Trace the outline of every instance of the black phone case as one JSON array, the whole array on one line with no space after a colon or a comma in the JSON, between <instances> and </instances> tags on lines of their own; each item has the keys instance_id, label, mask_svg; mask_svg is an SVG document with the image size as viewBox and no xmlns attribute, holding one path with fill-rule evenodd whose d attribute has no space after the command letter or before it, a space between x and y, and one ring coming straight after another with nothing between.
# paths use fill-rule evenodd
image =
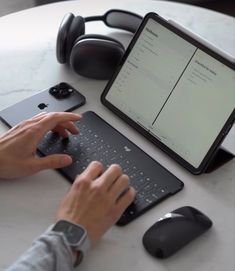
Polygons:
<instances>
[{"instance_id":1,"label":"black phone case","mask_svg":"<svg viewBox=\"0 0 235 271\"><path fill-rule=\"evenodd\" d=\"M24 120L28 119L42 112L62 112L71 111L85 104L86 100L84 96L77 90L70 85L66 83L61 83L50 88L44 90L11 106L5 109L0 112L0 118L7 126L12 127ZM55 96L53 93L55 89L57 91ZM61 91L60 94L58 94L58 91Z\"/></svg>"}]
</instances>

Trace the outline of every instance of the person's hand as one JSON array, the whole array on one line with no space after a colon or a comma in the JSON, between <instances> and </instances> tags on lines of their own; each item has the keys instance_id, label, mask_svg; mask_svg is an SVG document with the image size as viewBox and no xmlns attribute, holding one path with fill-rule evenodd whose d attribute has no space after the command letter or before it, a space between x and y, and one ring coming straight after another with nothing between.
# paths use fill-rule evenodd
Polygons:
<instances>
[{"instance_id":1,"label":"person's hand","mask_svg":"<svg viewBox=\"0 0 235 271\"><path fill-rule=\"evenodd\" d=\"M54 113L42 113L30 119L23 122L9 130L9 131L0 137L0 178L8 179L32 175L40 170L52 168L60 168L68 165L72 163L72 159L69 155L59 154L51 155L40 158L36 154L37 145L48 131L58 132L62 137L67 137L69 133L75 134L80 133L73 123L75 121L80 120L81 116L71 113L58 112Z\"/></svg>"},{"instance_id":2,"label":"person's hand","mask_svg":"<svg viewBox=\"0 0 235 271\"><path fill-rule=\"evenodd\" d=\"M55 220L66 220L81 225L86 228L92 244L96 243L107 230L115 223L116 223L124 211L131 203L134 199L135 195L135 190L131 187L129 187L129 177L123 174L120 166L116 165L112 165L104 172L102 164L96 161L92 161L82 174L77 177L68 193L62 201Z\"/></svg>"}]
</instances>

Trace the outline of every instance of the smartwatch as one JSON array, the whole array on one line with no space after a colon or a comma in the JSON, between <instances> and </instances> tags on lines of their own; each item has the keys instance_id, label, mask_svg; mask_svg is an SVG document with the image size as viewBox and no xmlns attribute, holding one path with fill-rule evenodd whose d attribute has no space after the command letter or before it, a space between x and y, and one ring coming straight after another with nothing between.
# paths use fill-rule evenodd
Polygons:
<instances>
[{"instance_id":1,"label":"smartwatch","mask_svg":"<svg viewBox=\"0 0 235 271\"><path fill-rule=\"evenodd\" d=\"M52 227L52 231L56 232L60 232L63 233L69 245L74 252L79 252L79 257L76 259L75 263L75 267L79 264L89 248L90 248L90 242L87 233L86 229L82 226L78 224L75 224L71 222L64 220L60 220Z\"/></svg>"}]
</instances>

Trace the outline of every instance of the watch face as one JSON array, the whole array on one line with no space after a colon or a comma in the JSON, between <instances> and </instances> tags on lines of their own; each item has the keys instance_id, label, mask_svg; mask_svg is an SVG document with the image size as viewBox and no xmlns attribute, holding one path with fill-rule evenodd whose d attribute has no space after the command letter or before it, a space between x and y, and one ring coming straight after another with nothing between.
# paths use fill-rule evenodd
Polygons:
<instances>
[{"instance_id":1,"label":"watch face","mask_svg":"<svg viewBox=\"0 0 235 271\"><path fill-rule=\"evenodd\" d=\"M81 227L77 225L70 223L71 222L60 220L62 221L57 222L53 229L55 231L64 233L70 245L77 245L77 244L83 237L85 233L85 230Z\"/></svg>"}]
</instances>

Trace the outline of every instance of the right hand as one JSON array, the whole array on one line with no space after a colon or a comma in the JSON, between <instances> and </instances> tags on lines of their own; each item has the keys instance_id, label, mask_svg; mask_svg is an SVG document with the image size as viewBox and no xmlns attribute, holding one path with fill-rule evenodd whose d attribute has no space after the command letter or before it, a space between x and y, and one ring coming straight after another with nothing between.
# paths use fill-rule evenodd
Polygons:
<instances>
[{"instance_id":1,"label":"right hand","mask_svg":"<svg viewBox=\"0 0 235 271\"><path fill-rule=\"evenodd\" d=\"M133 187L129 187L129 177L121 172L122 170L120 166L115 164L110 166L105 172L101 163L96 161L90 163L84 172L77 177L68 193L63 200L57 214L57 221L61 219L67 220L77 224L79 224L86 228L89 237L92 244L95 244L110 227L118 221L122 214L135 198L135 191ZM126 193L120 197L121 193L127 188L129 188Z\"/></svg>"}]
</instances>

